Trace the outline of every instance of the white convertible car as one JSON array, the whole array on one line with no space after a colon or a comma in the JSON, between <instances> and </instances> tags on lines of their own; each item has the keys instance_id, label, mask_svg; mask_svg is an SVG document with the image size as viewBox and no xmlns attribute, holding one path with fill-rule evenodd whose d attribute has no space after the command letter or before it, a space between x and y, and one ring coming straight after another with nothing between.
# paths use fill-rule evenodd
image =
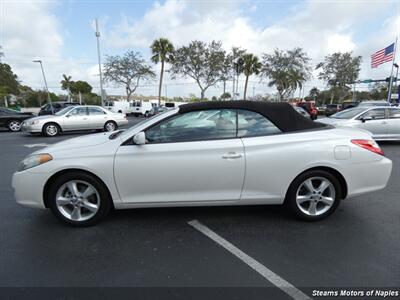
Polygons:
<instances>
[{"instance_id":1,"label":"white convertible car","mask_svg":"<svg viewBox=\"0 0 400 300\"><path fill-rule=\"evenodd\" d=\"M213 102L184 105L149 119L127 130L92 135L67 140L32 153L22 161L12 180L17 202L31 207L48 208L61 220L72 226L86 226L96 223L113 208L118 209L144 207L279 204L286 204L296 216L309 221L320 220L335 211L341 200L385 188L391 173L392 162L384 156L382 151L368 132L357 129L342 129L311 121L298 114L289 104L242 101Z\"/></svg>"}]
</instances>

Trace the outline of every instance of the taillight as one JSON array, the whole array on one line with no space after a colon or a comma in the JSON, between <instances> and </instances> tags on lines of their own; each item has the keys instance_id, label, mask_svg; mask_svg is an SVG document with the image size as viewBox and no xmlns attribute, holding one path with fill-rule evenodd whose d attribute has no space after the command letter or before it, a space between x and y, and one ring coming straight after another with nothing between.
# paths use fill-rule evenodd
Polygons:
<instances>
[{"instance_id":1,"label":"taillight","mask_svg":"<svg viewBox=\"0 0 400 300\"><path fill-rule=\"evenodd\" d=\"M377 143L373 140L368 140L354 139L356 140L351 140L352 143L357 145L365 149L378 154L380 155L384 155L384 153Z\"/></svg>"}]
</instances>

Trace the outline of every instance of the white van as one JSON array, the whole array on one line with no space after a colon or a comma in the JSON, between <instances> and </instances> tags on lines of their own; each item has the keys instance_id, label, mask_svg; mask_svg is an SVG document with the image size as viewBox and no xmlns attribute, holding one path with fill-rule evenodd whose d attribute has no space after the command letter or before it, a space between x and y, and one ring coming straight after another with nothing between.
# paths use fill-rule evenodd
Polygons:
<instances>
[{"instance_id":1,"label":"white van","mask_svg":"<svg viewBox=\"0 0 400 300\"><path fill-rule=\"evenodd\" d=\"M127 114L131 113L131 109L130 102L126 101L106 101L105 104L104 108L116 113L122 113Z\"/></svg>"},{"instance_id":2,"label":"white van","mask_svg":"<svg viewBox=\"0 0 400 300\"><path fill-rule=\"evenodd\" d=\"M153 107L151 102L136 100L138 101L132 101L130 104L130 112L136 116L142 115L148 117L150 112Z\"/></svg>"}]
</instances>

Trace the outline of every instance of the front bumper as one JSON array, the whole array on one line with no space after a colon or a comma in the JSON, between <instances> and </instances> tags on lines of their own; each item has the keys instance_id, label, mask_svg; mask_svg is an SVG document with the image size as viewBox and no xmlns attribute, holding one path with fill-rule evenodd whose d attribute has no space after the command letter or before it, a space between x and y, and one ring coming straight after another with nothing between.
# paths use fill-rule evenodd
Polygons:
<instances>
[{"instance_id":1,"label":"front bumper","mask_svg":"<svg viewBox=\"0 0 400 300\"><path fill-rule=\"evenodd\" d=\"M33 173L28 170L20 172L14 172L12 179L12 184L16 201L19 204L31 207L45 209L43 198L43 188L48 179L49 173Z\"/></svg>"},{"instance_id":2,"label":"front bumper","mask_svg":"<svg viewBox=\"0 0 400 300\"><path fill-rule=\"evenodd\" d=\"M42 132L42 125L38 124L33 125L29 125L25 122L23 122L21 126L21 130L24 132L33 133L38 133Z\"/></svg>"}]
</instances>

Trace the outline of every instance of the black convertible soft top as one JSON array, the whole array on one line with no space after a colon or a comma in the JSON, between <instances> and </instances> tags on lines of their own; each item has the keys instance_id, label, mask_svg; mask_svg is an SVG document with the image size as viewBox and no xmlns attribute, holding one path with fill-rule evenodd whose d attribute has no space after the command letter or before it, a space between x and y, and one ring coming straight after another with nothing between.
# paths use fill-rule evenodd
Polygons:
<instances>
[{"instance_id":1,"label":"black convertible soft top","mask_svg":"<svg viewBox=\"0 0 400 300\"><path fill-rule=\"evenodd\" d=\"M291 104L285 103L280 103L256 101L250 101L241 100L237 101L212 101L192 103L179 106L179 113L184 113L194 111L209 109L242 109L256 112L264 116L268 119L283 132L291 132L296 131L329 128L331 126L316 122L315 122L303 116L292 108Z\"/></svg>"}]
</instances>

